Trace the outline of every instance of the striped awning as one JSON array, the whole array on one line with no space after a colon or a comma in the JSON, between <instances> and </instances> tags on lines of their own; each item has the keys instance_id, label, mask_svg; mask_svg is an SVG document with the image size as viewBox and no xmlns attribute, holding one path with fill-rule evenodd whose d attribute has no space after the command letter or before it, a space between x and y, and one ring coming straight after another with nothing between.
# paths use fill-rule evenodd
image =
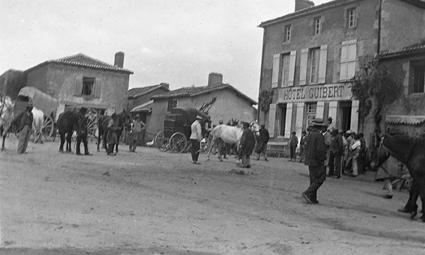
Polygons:
<instances>
[{"instance_id":1,"label":"striped awning","mask_svg":"<svg viewBox=\"0 0 425 255\"><path fill-rule=\"evenodd\" d=\"M425 115L387 115L385 121L385 122L389 124L400 125L419 125L425 122Z\"/></svg>"}]
</instances>

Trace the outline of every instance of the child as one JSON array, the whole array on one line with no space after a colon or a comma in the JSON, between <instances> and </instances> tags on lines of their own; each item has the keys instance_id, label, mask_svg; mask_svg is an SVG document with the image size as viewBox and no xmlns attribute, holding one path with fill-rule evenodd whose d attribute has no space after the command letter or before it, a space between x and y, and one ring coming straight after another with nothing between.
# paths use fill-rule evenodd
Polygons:
<instances>
[{"instance_id":1,"label":"child","mask_svg":"<svg viewBox=\"0 0 425 255\"><path fill-rule=\"evenodd\" d=\"M290 145L290 160L288 161L296 161L296 149L298 145L298 138L295 131L294 130L291 134L289 145Z\"/></svg>"}]
</instances>

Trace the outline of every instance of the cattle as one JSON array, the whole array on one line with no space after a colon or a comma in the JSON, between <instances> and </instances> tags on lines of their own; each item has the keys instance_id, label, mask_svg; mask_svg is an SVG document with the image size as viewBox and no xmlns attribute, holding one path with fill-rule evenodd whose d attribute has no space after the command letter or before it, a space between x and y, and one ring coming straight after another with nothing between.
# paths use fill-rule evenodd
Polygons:
<instances>
[{"instance_id":1,"label":"cattle","mask_svg":"<svg viewBox=\"0 0 425 255\"><path fill-rule=\"evenodd\" d=\"M383 144L390 154L392 156L401 162L406 165L413 180L412 186L409 195L409 200L405 207L402 211L410 213L412 219L417 215L417 206L416 202L418 197L420 197L422 202L422 215L421 219L425 222L425 146L425 138L411 137L406 135L398 134L396 135L388 135L384 137Z\"/></svg>"},{"instance_id":2,"label":"cattle","mask_svg":"<svg viewBox=\"0 0 425 255\"><path fill-rule=\"evenodd\" d=\"M211 142L208 151L208 161L209 159L212 148L219 142L219 139L224 142L232 145L235 144L237 148L238 148L240 140L241 137L243 132L242 128L235 126L222 125L224 124L215 127L210 133L211 138ZM219 158L221 162L221 155L219 155Z\"/></svg>"}]
</instances>

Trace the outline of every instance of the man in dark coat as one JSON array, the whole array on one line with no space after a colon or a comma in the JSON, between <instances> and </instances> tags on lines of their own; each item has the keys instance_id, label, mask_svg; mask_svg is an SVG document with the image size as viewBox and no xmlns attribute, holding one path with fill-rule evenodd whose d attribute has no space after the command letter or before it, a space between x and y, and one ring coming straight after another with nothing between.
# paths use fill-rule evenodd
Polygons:
<instances>
[{"instance_id":1,"label":"man in dark coat","mask_svg":"<svg viewBox=\"0 0 425 255\"><path fill-rule=\"evenodd\" d=\"M84 146L85 155L90 155L88 149L87 137L88 131L88 119L86 115L87 111L87 109L83 107L79 110L78 116L77 125L76 151L76 155L82 155L80 152L80 145L82 141Z\"/></svg>"},{"instance_id":2,"label":"man in dark coat","mask_svg":"<svg viewBox=\"0 0 425 255\"><path fill-rule=\"evenodd\" d=\"M255 139L254 135L250 129L249 128L249 123L245 122L243 124L243 132L240 141L240 150L241 158L242 162L241 167L246 168L250 168L250 156L252 153L255 146Z\"/></svg>"},{"instance_id":3,"label":"man in dark coat","mask_svg":"<svg viewBox=\"0 0 425 255\"><path fill-rule=\"evenodd\" d=\"M317 191L326 179L326 168L324 164L326 157L326 153L327 151L323 136L320 131L327 127L326 126L321 119L314 119L311 124L309 134L306 139L305 158L305 164L308 165L309 171L310 181L310 185L305 192L302 193L304 199L309 203L314 204L318 204L317 197Z\"/></svg>"},{"instance_id":4,"label":"man in dark coat","mask_svg":"<svg viewBox=\"0 0 425 255\"><path fill-rule=\"evenodd\" d=\"M342 161L341 163L343 152L343 142L342 135L336 129L332 129L331 134L331 139L329 147L329 162L328 160L329 171L328 176L333 177L339 178L341 177L341 173Z\"/></svg>"},{"instance_id":5,"label":"man in dark coat","mask_svg":"<svg viewBox=\"0 0 425 255\"><path fill-rule=\"evenodd\" d=\"M33 116L32 111L33 107L32 102L29 102L27 106L26 105L26 110L22 112L12 121L12 125L17 127L18 146L17 151L18 154L22 154L25 153L27 148L29 139L32 132Z\"/></svg>"},{"instance_id":6,"label":"man in dark coat","mask_svg":"<svg viewBox=\"0 0 425 255\"><path fill-rule=\"evenodd\" d=\"M264 124L260 127L259 131L259 135L257 141L257 155L258 153L257 160L261 159L260 158L261 154L264 154L264 158L266 162L268 160L266 151L267 149L267 144L270 138L268 130L266 129Z\"/></svg>"}]
</instances>

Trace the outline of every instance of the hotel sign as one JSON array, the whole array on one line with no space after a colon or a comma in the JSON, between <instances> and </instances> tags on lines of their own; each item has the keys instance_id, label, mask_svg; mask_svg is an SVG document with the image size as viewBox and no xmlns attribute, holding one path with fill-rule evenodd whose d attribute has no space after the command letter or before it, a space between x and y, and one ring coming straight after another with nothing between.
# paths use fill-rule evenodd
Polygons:
<instances>
[{"instance_id":1,"label":"hotel sign","mask_svg":"<svg viewBox=\"0 0 425 255\"><path fill-rule=\"evenodd\" d=\"M352 98L351 84L340 84L312 85L293 87L278 88L278 103L296 102L317 101L332 101L351 100Z\"/></svg>"}]
</instances>

